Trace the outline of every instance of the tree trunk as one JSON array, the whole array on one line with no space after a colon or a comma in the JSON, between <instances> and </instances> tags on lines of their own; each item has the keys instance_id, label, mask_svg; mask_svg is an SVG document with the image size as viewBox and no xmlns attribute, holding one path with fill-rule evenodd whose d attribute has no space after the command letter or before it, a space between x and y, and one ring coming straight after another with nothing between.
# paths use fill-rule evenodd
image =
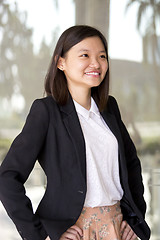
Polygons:
<instances>
[{"instance_id":1,"label":"tree trunk","mask_svg":"<svg viewBox=\"0 0 160 240\"><path fill-rule=\"evenodd\" d=\"M76 24L85 24L90 25L97 28L104 34L108 41L109 22L110 2L110 0L75 0L76 18Z\"/></svg>"}]
</instances>

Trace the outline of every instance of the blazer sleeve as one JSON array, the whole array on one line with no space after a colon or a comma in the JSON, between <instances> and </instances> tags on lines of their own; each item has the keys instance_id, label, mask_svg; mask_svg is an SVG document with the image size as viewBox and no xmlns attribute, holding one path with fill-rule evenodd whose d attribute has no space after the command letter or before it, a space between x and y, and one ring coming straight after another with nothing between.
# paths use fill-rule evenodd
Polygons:
<instances>
[{"instance_id":1,"label":"blazer sleeve","mask_svg":"<svg viewBox=\"0 0 160 240\"><path fill-rule=\"evenodd\" d=\"M16 226L19 233L23 239L36 240L44 240L47 236L47 234L41 223L39 219L33 212L32 205L30 200L25 194L25 189L23 185L24 184L33 168L41 148L44 142L48 127L48 112L46 106L42 100L35 100L32 106L23 129L21 133L16 137L11 146L9 151L4 160L0 168L0 199L5 207L8 214L13 221Z\"/></svg>"},{"instance_id":2,"label":"blazer sleeve","mask_svg":"<svg viewBox=\"0 0 160 240\"><path fill-rule=\"evenodd\" d=\"M143 196L144 192L143 179L142 181L141 166L140 161L137 155L137 152L134 144L123 122L121 118L121 115L116 101L115 98L111 97L109 99L109 108L111 112L115 115L121 134L123 141L124 148L125 152L125 156L127 165L128 175L128 182L131 193L134 201L136 205L141 212L144 218L145 215L146 209L146 204Z\"/></svg>"}]
</instances>

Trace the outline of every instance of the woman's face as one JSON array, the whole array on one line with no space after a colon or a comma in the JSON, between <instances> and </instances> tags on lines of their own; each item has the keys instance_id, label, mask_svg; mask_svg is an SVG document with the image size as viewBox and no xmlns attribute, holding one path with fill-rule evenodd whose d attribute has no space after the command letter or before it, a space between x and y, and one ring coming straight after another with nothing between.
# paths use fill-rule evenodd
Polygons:
<instances>
[{"instance_id":1,"label":"woman's face","mask_svg":"<svg viewBox=\"0 0 160 240\"><path fill-rule=\"evenodd\" d=\"M106 54L104 46L100 38L96 36L94 37L90 37L83 40L77 44L75 45L69 50L64 58L60 58L59 61L58 67L63 70L67 80L69 90L75 91L73 90L89 89L98 86L103 80L107 71L108 67L108 63L106 58Z\"/></svg>"}]
</instances>

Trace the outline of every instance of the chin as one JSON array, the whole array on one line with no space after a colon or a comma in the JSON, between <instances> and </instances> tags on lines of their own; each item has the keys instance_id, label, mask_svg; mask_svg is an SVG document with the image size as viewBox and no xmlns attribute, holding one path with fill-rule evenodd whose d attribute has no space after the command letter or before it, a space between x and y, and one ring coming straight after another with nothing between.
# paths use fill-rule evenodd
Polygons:
<instances>
[{"instance_id":1,"label":"chin","mask_svg":"<svg viewBox=\"0 0 160 240\"><path fill-rule=\"evenodd\" d=\"M93 83L92 82L91 87L98 87L101 83L103 81L98 81Z\"/></svg>"}]
</instances>

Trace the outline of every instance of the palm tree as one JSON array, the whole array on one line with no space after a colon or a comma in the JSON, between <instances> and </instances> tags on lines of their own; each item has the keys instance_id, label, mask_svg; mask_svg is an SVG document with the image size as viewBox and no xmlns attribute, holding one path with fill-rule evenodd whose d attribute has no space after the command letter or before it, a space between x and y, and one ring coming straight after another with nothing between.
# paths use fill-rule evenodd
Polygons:
<instances>
[{"instance_id":1,"label":"palm tree","mask_svg":"<svg viewBox=\"0 0 160 240\"><path fill-rule=\"evenodd\" d=\"M158 0L129 0L126 7L126 10L132 5L137 2L139 5L137 16L137 28L143 38L143 45L144 43L143 49L143 53L144 61L148 62L149 58L148 54L148 49L150 49L152 53L152 62L155 66L159 62L160 64L160 50L158 45L158 41L157 24L160 19L160 1ZM144 30L142 33L141 28L143 22L144 26Z\"/></svg>"},{"instance_id":2,"label":"palm tree","mask_svg":"<svg viewBox=\"0 0 160 240\"><path fill-rule=\"evenodd\" d=\"M143 62L152 64L152 75L154 80L153 82L153 86L155 93L155 97L157 109L158 113L160 110L160 96L159 98L160 87L160 37L157 32L158 20L160 24L160 0L129 0L127 5L126 6L126 10L132 5L135 3L139 3L139 6L137 14L137 28L141 35L142 35L143 41ZM143 23L144 30L143 32L141 31L141 27Z\"/></svg>"}]
</instances>

